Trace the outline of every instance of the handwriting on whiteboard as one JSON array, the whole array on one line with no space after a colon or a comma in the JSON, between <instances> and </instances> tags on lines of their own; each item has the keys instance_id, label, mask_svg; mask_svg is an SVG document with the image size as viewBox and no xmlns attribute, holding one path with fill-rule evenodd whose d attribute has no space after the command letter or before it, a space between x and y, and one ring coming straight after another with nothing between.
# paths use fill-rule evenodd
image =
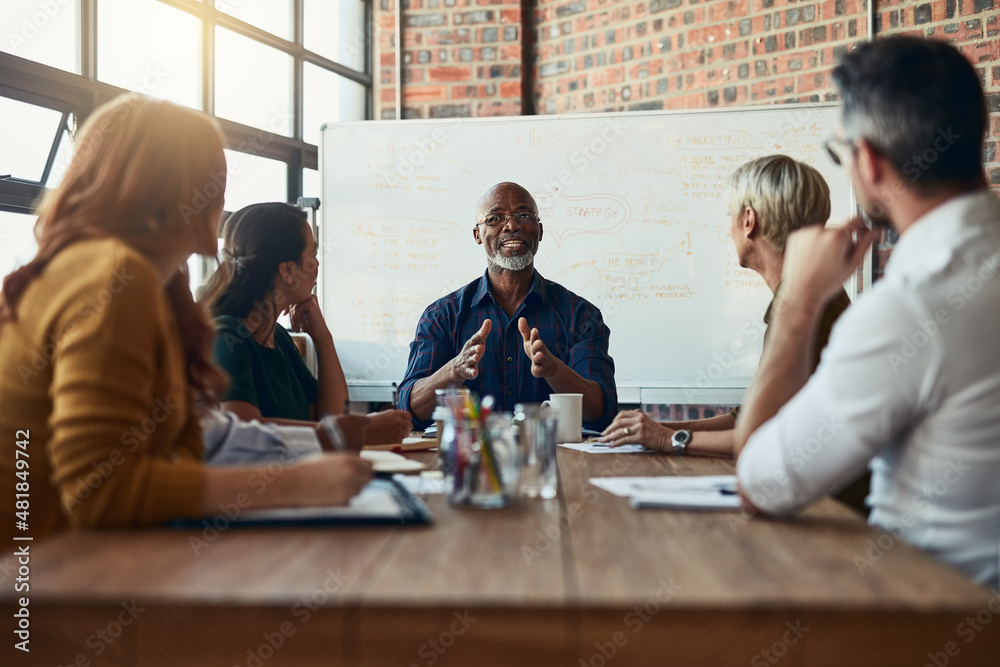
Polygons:
<instances>
[{"instance_id":1,"label":"handwriting on whiteboard","mask_svg":"<svg viewBox=\"0 0 1000 667\"><path fill-rule=\"evenodd\" d=\"M552 236L557 247L561 246L567 239L580 234L616 234L627 225L631 217L631 206L626 198L612 194L597 194L577 196L567 194L562 190L535 196L539 206L540 216L545 219L548 212L551 217L561 221L559 225L545 227L546 237Z\"/></svg>"},{"instance_id":2,"label":"handwriting on whiteboard","mask_svg":"<svg viewBox=\"0 0 1000 667\"><path fill-rule=\"evenodd\" d=\"M668 140L668 145L679 149L719 151L728 150L743 150L751 147L752 141L751 135L747 132L742 130L719 130L714 132L699 134L671 134Z\"/></svg>"}]
</instances>

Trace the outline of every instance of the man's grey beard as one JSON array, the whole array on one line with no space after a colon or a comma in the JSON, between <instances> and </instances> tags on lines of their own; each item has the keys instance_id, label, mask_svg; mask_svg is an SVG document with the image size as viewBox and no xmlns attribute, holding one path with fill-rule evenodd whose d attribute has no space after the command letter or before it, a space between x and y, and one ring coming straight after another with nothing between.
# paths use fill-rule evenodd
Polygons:
<instances>
[{"instance_id":1,"label":"man's grey beard","mask_svg":"<svg viewBox=\"0 0 1000 667\"><path fill-rule=\"evenodd\" d=\"M534 257L534 254L529 248L524 254L512 256L505 256L499 251L493 256L487 255L488 260L493 264L500 268L510 271L521 271L532 266Z\"/></svg>"}]
</instances>

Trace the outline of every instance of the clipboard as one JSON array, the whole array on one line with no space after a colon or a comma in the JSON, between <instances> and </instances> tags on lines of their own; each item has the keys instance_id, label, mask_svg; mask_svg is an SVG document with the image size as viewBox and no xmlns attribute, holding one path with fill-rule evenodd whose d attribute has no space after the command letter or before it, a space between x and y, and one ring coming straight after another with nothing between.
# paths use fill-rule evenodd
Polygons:
<instances>
[{"instance_id":1,"label":"clipboard","mask_svg":"<svg viewBox=\"0 0 1000 667\"><path fill-rule=\"evenodd\" d=\"M419 525L433 523L433 516L424 502L391 477L378 476L368 483L361 492L346 506L276 508L256 510L250 509L243 510L239 516L229 518L229 527L298 527L321 526L380 526ZM171 526L179 529L202 528L211 518L184 519L171 522Z\"/></svg>"}]
</instances>

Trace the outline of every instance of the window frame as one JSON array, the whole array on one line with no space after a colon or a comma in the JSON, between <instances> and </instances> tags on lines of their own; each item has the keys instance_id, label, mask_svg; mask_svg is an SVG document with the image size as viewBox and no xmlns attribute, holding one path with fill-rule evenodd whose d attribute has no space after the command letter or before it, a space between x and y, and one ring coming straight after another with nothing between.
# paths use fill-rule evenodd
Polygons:
<instances>
[{"instance_id":1,"label":"window frame","mask_svg":"<svg viewBox=\"0 0 1000 667\"><path fill-rule=\"evenodd\" d=\"M47 182L52 170L64 131L68 128L70 115L73 115L73 106L62 100L54 99L28 91L12 88L0 82L0 97L22 102L60 112L61 116L60 122L52 139L41 176L37 181L21 178L15 175L8 176L4 180L26 184L43 185ZM71 134L73 129L69 127Z\"/></svg>"},{"instance_id":2,"label":"window frame","mask_svg":"<svg viewBox=\"0 0 1000 667\"><path fill-rule=\"evenodd\" d=\"M302 172L303 168L318 169L318 146L303 140L304 66L307 62L363 85L365 89L365 119L371 119L373 112L373 0L364 0L365 71L356 70L304 48L304 0L292 0L292 41L284 39L215 8L214 0L156 0L163 4L183 11L201 20L202 30L202 110L216 119L222 131L226 148L280 161L286 164L286 188L288 200L293 203L302 195ZM100 105L128 91L97 79L97 12L99 0L77 0L79 9L78 40L81 74L72 73L0 51L0 95L63 111L63 123L53 139L42 181L37 183L16 178L0 179L0 210L33 214L37 203L46 190L44 185L55 159L63 129L71 113L78 127ZM292 136L288 137L215 116L214 107L215 25L221 26L290 55L293 61L292 90Z\"/></svg>"}]
</instances>

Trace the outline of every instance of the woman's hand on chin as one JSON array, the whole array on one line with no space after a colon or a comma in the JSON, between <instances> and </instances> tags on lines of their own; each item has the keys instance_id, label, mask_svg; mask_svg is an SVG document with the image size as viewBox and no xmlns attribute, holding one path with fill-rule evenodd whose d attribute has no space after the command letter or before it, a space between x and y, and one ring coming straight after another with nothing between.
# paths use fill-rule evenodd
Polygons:
<instances>
[{"instance_id":1,"label":"woman's hand on chin","mask_svg":"<svg viewBox=\"0 0 1000 667\"><path fill-rule=\"evenodd\" d=\"M293 331L306 333L316 342L325 337L329 337L330 333L322 314L316 295L311 295L307 300L291 305L288 310Z\"/></svg>"}]
</instances>

